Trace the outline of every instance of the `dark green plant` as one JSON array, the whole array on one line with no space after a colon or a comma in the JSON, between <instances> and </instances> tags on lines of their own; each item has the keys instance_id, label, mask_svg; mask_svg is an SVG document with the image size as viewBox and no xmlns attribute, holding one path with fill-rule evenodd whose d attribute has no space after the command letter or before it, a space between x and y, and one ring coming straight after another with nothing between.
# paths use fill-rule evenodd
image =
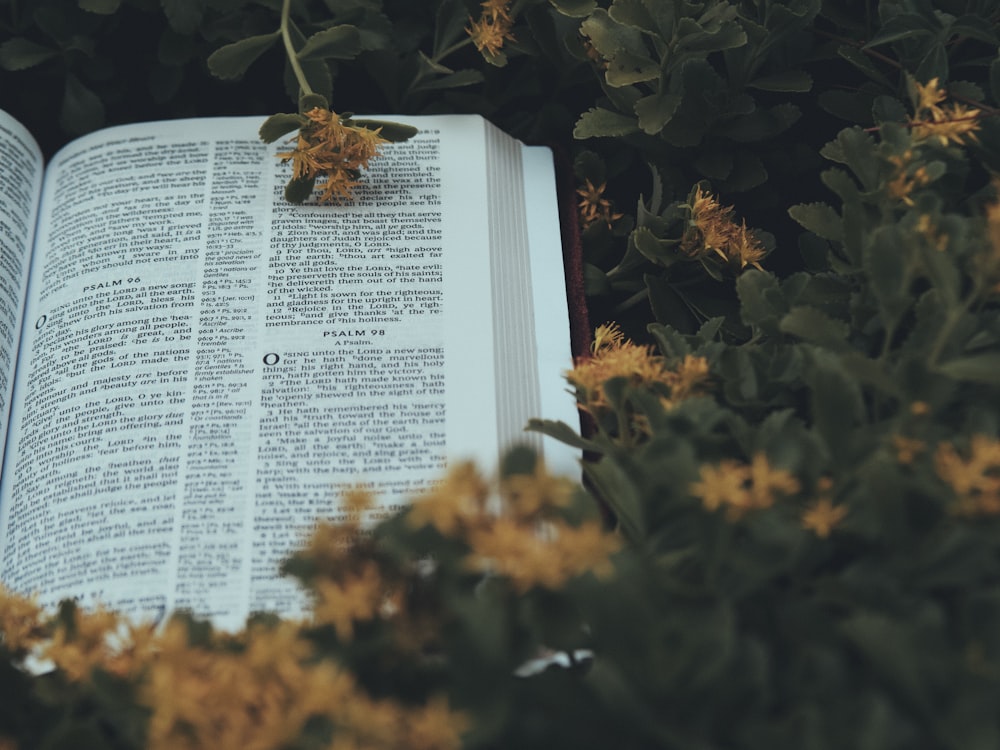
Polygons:
<instances>
[{"instance_id":1,"label":"dark green plant","mask_svg":"<svg viewBox=\"0 0 1000 750\"><path fill-rule=\"evenodd\" d=\"M0 104L48 136L50 150L67 136L43 125L58 122L73 133L111 122L160 116L294 110L304 89L340 109L372 113L480 112L525 140L554 143L570 158L577 181L590 315L624 325L599 329L593 354L568 376L588 417L588 432L550 422L533 425L587 451L585 494L545 505L545 523L592 530L595 497L621 537L622 550L551 585L500 564L484 578L471 525L414 524L412 511L381 525L348 562L313 549L288 565L313 590L363 580L371 569L405 593L403 620L366 615L297 632L324 659L355 676L364 697L420 709L440 694L470 719L467 747L857 748L951 750L1000 747L1000 210L995 177L1000 170L1000 12L992 0L569 0L502 3L335 0L289 4L228 0L13 3L0 2L0 90L27 91L22 103L0 93ZM143 711L130 685L100 671L92 682L29 677L7 666L0 682L11 701L2 727L25 746L66 743L55 734L86 726L95 748L140 744ZM241 653L248 641L218 643L188 622L190 644L217 653ZM515 674L544 647L564 661L530 678ZM336 728L316 720L291 747L320 747ZM158 39L157 61L137 66L134 39ZM531 458L516 453L501 473L537 477ZM300 112L269 121L283 135L303 126ZM469 500L467 483L451 497Z\"/></svg>"}]
</instances>

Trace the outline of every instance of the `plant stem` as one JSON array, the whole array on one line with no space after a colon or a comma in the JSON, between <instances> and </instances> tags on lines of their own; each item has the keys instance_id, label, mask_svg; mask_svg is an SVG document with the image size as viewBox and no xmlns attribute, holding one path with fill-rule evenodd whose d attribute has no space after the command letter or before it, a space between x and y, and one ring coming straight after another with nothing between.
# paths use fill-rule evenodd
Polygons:
<instances>
[{"instance_id":1,"label":"plant stem","mask_svg":"<svg viewBox=\"0 0 1000 750\"><path fill-rule=\"evenodd\" d=\"M288 60L301 90L302 95L310 95L314 93L310 86L302 69L295 49L291 41L289 29L291 0L283 0L280 25L280 31Z\"/></svg>"},{"instance_id":2,"label":"plant stem","mask_svg":"<svg viewBox=\"0 0 1000 750\"><path fill-rule=\"evenodd\" d=\"M472 43L472 38L467 36L467 37L451 45L430 59L432 63L439 64L442 59Z\"/></svg>"}]
</instances>

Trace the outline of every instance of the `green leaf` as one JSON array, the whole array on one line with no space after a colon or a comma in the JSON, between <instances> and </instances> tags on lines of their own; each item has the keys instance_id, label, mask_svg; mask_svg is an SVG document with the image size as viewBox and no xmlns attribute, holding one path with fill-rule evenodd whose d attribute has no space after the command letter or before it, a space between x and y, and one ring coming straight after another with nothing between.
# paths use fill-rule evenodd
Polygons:
<instances>
[{"instance_id":1,"label":"green leaf","mask_svg":"<svg viewBox=\"0 0 1000 750\"><path fill-rule=\"evenodd\" d=\"M857 127L843 129L838 135L837 141L846 160L846 163L858 177L865 191L875 191L879 185L879 162L875 140L861 128Z\"/></svg>"},{"instance_id":2,"label":"green leaf","mask_svg":"<svg viewBox=\"0 0 1000 750\"><path fill-rule=\"evenodd\" d=\"M989 83L994 105L1000 104L1000 54L998 57L990 63L989 72Z\"/></svg>"},{"instance_id":3,"label":"green leaf","mask_svg":"<svg viewBox=\"0 0 1000 750\"><path fill-rule=\"evenodd\" d=\"M287 184L284 193L284 197L288 202L296 204L301 204L311 195L314 188L315 178L301 179L292 178Z\"/></svg>"},{"instance_id":4,"label":"green leaf","mask_svg":"<svg viewBox=\"0 0 1000 750\"><path fill-rule=\"evenodd\" d=\"M783 103L767 109L758 109L748 114L738 116L718 126L718 132L723 135L741 143L747 143L763 140L779 135L793 125L801 116L801 110L791 103Z\"/></svg>"},{"instance_id":5,"label":"green leaf","mask_svg":"<svg viewBox=\"0 0 1000 750\"><path fill-rule=\"evenodd\" d=\"M957 380L984 384L994 386L1000 386L1000 353L992 352L970 357L955 359L940 365L936 369L940 372Z\"/></svg>"},{"instance_id":6,"label":"green leaf","mask_svg":"<svg viewBox=\"0 0 1000 750\"><path fill-rule=\"evenodd\" d=\"M655 33L658 27L655 19L651 14L650 9L644 4L643 0L614 0L608 11L612 19L619 23L639 29L645 32Z\"/></svg>"},{"instance_id":7,"label":"green leaf","mask_svg":"<svg viewBox=\"0 0 1000 750\"><path fill-rule=\"evenodd\" d=\"M582 450L595 450L596 447L594 443L581 437L578 430L560 421L532 418L525 429L546 435L574 448Z\"/></svg>"},{"instance_id":8,"label":"green leaf","mask_svg":"<svg viewBox=\"0 0 1000 750\"><path fill-rule=\"evenodd\" d=\"M809 346L810 365L807 369L805 380L810 390L810 409L814 426L823 439L833 459L843 466L852 465L852 437L865 412L861 390L856 379L846 370L838 357L831 352Z\"/></svg>"},{"instance_id":9,"label":"green leaf","mask_svg":"<svg viewBox=\"0 0 1000 750\"><path fill-rule=\"evenodd\" d=\"M790 70L779 73L758 78L747 84L750 88L774 92L807 92L811 90L812 84L812 77L804 71Z\"/></svg>"},{"instance_id":10,"label":"green leaf","mask_svg":"<svg viewBox=\"0 0 1000 750\"><path fill-rule=\"evenodd\" d=\"M587 36L594 47L605 59L610 60L621 54L628 54L641 58L646 57L647 51L642 34L635 28L618 23L609 16L608 12L602 9L597 9L586 20L581 23L581 32Z\"/></svg>"},{"instance_id":11,"label":"green leaf","mask_svg":"<svg viewBox=\"0 0 1000 750\"><path fill-rule=\"evenodd\" d=\"M322 59L300 60L300 67L310 89L317 94L323 96L328 102L332 97L333 81L329 63ZM289 93L298 96L302 93L300 83L292 70L291 65L286 61L284 78L286 89ZM294 22L289 20L289 33L293 47L297 52L305 46L306 42L305 36Z\"/></svg>"},{"instance_id":12,"label":"green leaf","mask_svg":"<svg viewBox=\"0 0 1000 750\"><path fill-rule=\"evenodd\" d=\"M678 261L678 254L676 248L678 242L658 238L650 228L644 226L635 228L631 235L631 240L642 255L655 262L664 266L669 266Z\"/></svg>"},{"instance_id":13,"label":"green leaf","mask_svg":"<svg viewBox=\"0 0 1000 750\"><path fill-rule=\"evenodd\" d=\"M870 236L863 249L863 267L868 276L871 287L885 316L884 324L894 323L913 302L907 290L910 278L907 267L907 260L904 250L906 246L906 238L896 226L879 226Z\"/></svg>"},{"instance_id":14,"label":"green leaf","mask_svg":"<svg viewBox=\"0 0 1000 750\"><path fill-rule=\"evenodd\" d=\"M198 31L201 24L205 7L205 0L160 0L161 5L168 20L170 26L173 30L183 34L192 34Z\"/></svg>"},{"instance_id":15,"label":"green leaf","mask_svg":"<svg viewBox=\"0 0 1000 750\"><path fill-rule=\"evenodd\" d=\"M595 0L549 0L551 5L560 13L563 15L576 18L585 17L591 14L597 6Z\"/></svg>"},{"instance_id":16,"label":"green leaf","mask_svg":"<svg viewBox=\"0 0 1000 750\"><path fill-rule=\"evenodd\" d=\"M274 45L280 37L280 33L276 31L268 34L252 36L224 46L212 53L207 60L207 65L211 73L220 79L233 79L241 77L251 64Z\"/></svg>"},{"instance_id":17,"label":"green leaf","mask_svg":"<svg viewBox=\"0 0 1000 750\"><path fill-rule=\"evenodd\" d=\"M14 37L0 45L0 68L10 71L24 70L35 66L58 55L57 50L31 41L22 37Z\"/></svg>"},{"instance_id":18,"label":"green leaf","mask_svg":"<svg viewBox=\"0 0 1000 750\"><path fill-rule=\"evenodd\" d=\"M889 90L893 90L896 86L875 66L870 57L855 47L848 45L844 45L837 49L838 56L847 61L852 65L863 73L869 78Z\"/></svg>"},{"instance_id":19,"label":"green leaf","mask_svg":"<svg viewBox=\"0 0 1000 750\"><path fill-rule=\"evenodd\" d=\"M291 132L298 129L308 121L307 118L297 114L290 114L280 113L268 117L261 126L259 130L259 137L266 143L271 143Z\"/></svg>"},{"instance_id":20,"label":"green leaf","mask_svg":"<svg viewBox=\"0 0 1000 750\"><path fill-rule=\"evenodd\" d=\"M843 228L840 215L830 205L823 203L813 203L809 204L799 204L788 209L789 216L806 229L825 239L840 242L843 238Z\"/></svg>"},{"instance_id":21,"label":"green leaf","mask_svg":"<svg viewBox=\"0 0 1000 750\"><path fill-rule=\"evenodd\" d=\"M573 135L575 139L582 139L594 137L609 137L622 136L637 132L639 128L636 119L599 107L589 110L581 115L574 128Z\"/></svg>"},{"instance_id":22,"label":"green leaf","mask_svg":"<svg viewBox=\"0 0 1000 750\"><path fill-rule=\"evenodd\" d=\"M928 28L922 18L915 14L901 13L885 22L876 34L864 45L865 49L896 41L924 36L928 36L933 34L932 30Z\"/></svg>"},{"instance_id":23,"label":"green leaf","mask_svg":"<svg viewBox=\"0 0 1000 750\"><path fill-rule=\"evenodd\" d=\"M440 77L432 78L425 78L412 87L411 91L445 90L477 84L485 80L482 72L472 69L463 69Z\"/></svg>"},{"instance_id":24,"label":"green leaf","mask_svg":"<svg viewBox=\"0 0 1000 750\"><path fill-rule=\"evenodd\" d=\"M653 94L637 101L634 108L637 115L640 128L649 135L655 135L660 132L672 117L681 103L682 96L673 94Z\"/></svg>"},{"instance_id":25,"label":"green leaf","mask_svg":"<svg viewBox=\"0 0 1000 750\"><path fill-rule=\"evenodd\" d=\"M100 98L88 88L73 74L67 74L59 118L60 126L68 133L78 135L90 132L103 126L105 122L105 108Z\"/></svg>"},{"instance_id":26,"label":"green leaf","mask_svg":"<svg viewBox=\"0 0 1000 750\"><path fill-rule=\"evenodd\" d=\"M1000 41L987 19L974 15L966 15L958 18L951 25L949 31L952 36L968 37L982 41L994 47L1000 46Z\"/></svg>"},{"instance_id":27,"label":"green leaf","mask_svg":"<svg viewBox=\"0 0 1000 750\"><path fill-rule=\"evenodd\" d=\"M786 312L784 305L777 302L781 296L776 278L772 273L751 269L737 276L736 289L741 305L740 314L744 323L749 326L765 326L776 329L778 317Z\"/></svg>"},{"instance_id":28,"label":"green leaf","mask_svg":"<svg viewBox=\"0 0 1000 750\"><path fill-rule=\"evenodd\" d=\"M810 306L795 306L779 321L779 329L784 332L835 351L844 351L850 348L847 342L849 326L842 321L833 319L817 308Z\"/></svg>"},{"instance_id":29,"label":"green leaf","mask_svg":"<svg viewBox=\"0 0 1000 750\"><path fill-rule=\"evenodd\" d=\"M716 31L707 31L700 27L695 32L682 36L677 43L677 51L684 51L708 53L740 47L747 43L747 36L743 29L735 21L722 24ZM686 26L684 18L678 26L679 35L681 27ZM691 26L697 26L692 22Z\"/></svg>"},{"instance_id":30,"label":"green leaf","mask_svg":"<svg viewBox=\"0 0 1000 750\"><path fill-rule=\"evenodd\" d=\"M362 51L361 38L358 30L354 25L342 24L325 29L310 36L303 47L298 51L297 55L300 60L307 60L333 58L338 59L353 59Z\"/></svg>"},{"instance_id":31,"label":"green leaf","mask_svg":"<svg viewBox=\"0 0 1000 750\"><path fill-rule=\"evenodd\" d=\"M393 143L402 142L416 135L418 131L416 127L406 124L390 121L363 119L355 119L351 118L350 124L357 127L363 127L372 130L378 129L382 137Z\"/></svg>"},{"instance_id":32,"label":"green leaf","mask_svg":"<svg viewBox=\"0 0 1000 750\"><path fill-rule=\"evenodd\" d=\"M626 51L622 51L614 55L609 61L605 76L608 84L618 88L636 83L658 79L660 75L660 68L658 64L647 56Z\"/></svg>"},{"instance_id":33,"label":"green leaf","mask_svg":"<svg viewBox=\"0 0 1000 750\"><path fill-rule=\"evenodd\" d=\"M634 485L630 476L618 462L606 458L597 462L585 462L584 472L598 492L599 497L607 503L615 515L625 537L633 544L641 544L645 537L645 526L641 498Z\"/></svg>"},{"instance_id":34,"label":"green leaf","mask_svg":"<svg viewBox=\"0 0 1000 750\"><path fill-rule=\"evenodd\" d=\"M104 15L110 15L115 13L121 4L121 0L78 0L78 4L81 9L86 11Z\"/></svg>"}]
</instances>

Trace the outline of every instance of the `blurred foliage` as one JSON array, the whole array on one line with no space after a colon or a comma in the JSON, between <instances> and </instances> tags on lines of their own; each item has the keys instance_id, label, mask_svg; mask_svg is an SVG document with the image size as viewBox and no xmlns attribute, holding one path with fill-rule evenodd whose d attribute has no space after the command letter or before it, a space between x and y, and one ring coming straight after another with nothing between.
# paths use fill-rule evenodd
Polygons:
<instances>
[{"instance_id":1,"label":"blurred foliage","mask_svg":"<svg viewBox=\"0 0 1000 750\"><path fill-rule=\"evenodd\" d=\"M584 485L605 509L623 548L594 533L585 496L547 488L528 456L513 455L501 474L532 477L540 528L559 530L533 547L518 526L498 545L499 520L470 522L455 507L471 507L487 492L466 476L424 525L412 523L414 511L380 525L347 559L326 554L321 544L288 566L316 592L342 604L327 623L297 630L291 640L310 644L295 669L328 662L350 674L356 702L394 715L393 728L437 715L444 748L462 725L465 747L829 748L984 750L1000 747L1000 10L993 0L301 0L290 5L291 40L309 87L336 109L362 113L478 112L527 142L556 145L577 177L588 302L596 334L592 355L568 373L590 428L538 422L533 426L587 451ZM110 123L176 116L287 112L301 87L281 45L279 0L0 0L0 105L27 124L50 152L73 135ZM134 747L143 740L151 705L133 687L144 679L99 668L88 680L72 681L65 669L32 678L4 661L4 730L26 747ZM329 747L344 720L346 741L380 747L375 738L350 734L350 722L319 710L284 747ZM244 653L266 618L230 643L185 620L183 648ZM549 652L551 665L522 677L530 659ZM556 549L577 568L538 555Z\"/></svg>"}]
</instances>

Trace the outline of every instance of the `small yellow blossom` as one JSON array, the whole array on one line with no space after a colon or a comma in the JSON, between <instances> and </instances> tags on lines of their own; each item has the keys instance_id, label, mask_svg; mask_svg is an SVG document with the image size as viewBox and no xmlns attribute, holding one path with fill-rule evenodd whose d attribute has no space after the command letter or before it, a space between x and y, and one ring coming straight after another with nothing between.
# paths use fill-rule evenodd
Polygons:
<instances>
[{"instance_id":1,"label":"small yellow blossom","mask_svg":"<svg viewBox=\"0 0 1000 750\"><path fill-rule=\"evenodd\" d=\"M749 264L761 270L760 262L766 254L764 247L747 227L745 221L738 225L733 218L733 208L721 205L715 197L703 191L700 185L696 187L690 206L689 229L685 232L680 245L681 252L692 258L700 258L714 253L728 263L732 263L743 269Z\"/></svg>"},{"instance_id":2,"label":"small yellow blossom","mask_svg":"<svg viewBox=\"0 0 1000 750\"><path fill-rule=\"evenodd\" d=\"M377 567L373 562L367 561L359 574L348 573L340 576L338 581L320 577L313 585L316 597L313 609L313 618L316 623L333 625L339 638L347 640L353 637L353 628L356 621L372 620L378 615L388 594Z\"/></svg>"},{"instance_id":3,"label":"small yellow blossom","mask_svg":"<svg viewBox=\"0 0 1000 750\"><path fill-rule=\"evenodd\" d=\"M829 498L823 497L816 501L802 516L801 522L803 527L812 531L821 538L826 538L847 514L847 507L842 505L836 507Z\"/></svg>"},{"instance_id":4,"label":"small yellow blossom","mask_svg":"<svg viewBox=\"0 0 1000 750\"><path fill-rule=\"evenodd\" d=\"M956 514L969 516L984 515L995 515L1000 513L1000 440L977 433L971 439L968 459L962 458L951 443L939 443L934 456L935 470L939 477L952 487L957 499L955 510Z\"/></svg>"},{"instance_id":5,"label":"small yellow blossom","mask_svg":"<svg viewBox=\"0 0 1000 750\"><path fill-rule=\"evenodd\" d=\"M475 21L470 17L466 31L479 51L494 57L500 53L506 40L515 41L515 37L511 34L512 20L509 10L509 3L502 0L487 0L481 4L483 8L479 20Z\"/></svg>"},{"instance_id":6,"label":"small yellow blossom","mask_svg":"<svg viewBox=\"0 0 1000 750\"><path fill-rule=\"evenodd\" d=\"M926 443L920 440L906 437L901 435L894 435L892 438L892 444L895 449L897 459L900 464L907 465L912 464L916 457L922 453L926 448Z\"/></svg>"},{"instance_id":7,"label":"small yellow blossom","mask_svg":"<svg viewBox=\"0 0 1000 750\"><path fill-rule=\"evenodd\" d=\"M540 463L533 474L515 474L504 479L501 483L501 493L505 510L513 514L515 518L531 522L546 511L568 506L571 500L573 485L568 479L550 475Z\"/></svg>"},{"instance_id":8,"label":"small yellow blossom","mask_svg":"<svg viewBox=\"0 0 1000 750\"><path fill-rule=\"evenodd\" d=\"M896 168L892 178L886 185L889 196L900 201L909 206L915 205L911 195L913 191L928 184L931 180L930 175L922 164L913 170L911 162L915 156L910 149L899 155L890 155L887 160Z\"/></svg>"},{"instance_id":9,"label":"small yellow blossom","mask_svg":"<svg viewBox=\"0 0 1000 750\"><path fill-rule=\"evenodd\" d=\"M911 120L911 131L915 141L934 139L946 147L950 143L961 144L966 141L976 141L981 111L957 103L945 106L940 106L947 96L945 91L940 87L938 78L934 78L923 85L917 83L916 119Z\"/></svg>"},{"instance_id":10,"label":"small yellow blossom","mask_svg":"<svg viewBox=\"0 0 1000 750\"><path fill-rule=\"evenodd\" d=\"M595 187L590 180L585 180L585 187L581 188L576 191L580 198L578 205L580 220L584 229L597 222L605 223L610 229L614 221L621 218L624 214L613 211L613 205L611 201L604 197L605 183Z\"/></svg>"},{"instance_id":11,"label":"small yellow blossom","mask_svg":"<svg viewBox=\"0 0 1000 750\"><path fill-rule=\"evenodd\" d=\"M579 407L588 412L608 407L603 385L613 378L626 377L634 386L665 386L669 394L661 394L664 404L671 406L676 402L699 394L709 377L708 361L701 357L688 354L674 370L667 367L663 358L655 355L651 346L638 345L625 338L617 324L608 323L596 328L590 356L578 358L574 368L565 374L568 381L577 388Z\"/></svg>"},{"instance_id":12,"label":"small yellow blossom","mask_svg":"<svg viewBox=\"0 0 1000 750\"><path fill-rule=\"evenodd\" d=\"M310 179L321 179L322 192L319 199L323 202L339 202L353 197L353 190L358 184L358 176L361 168L367 168L370 159L379 155L378 147L388 141L381 137L380 131L344 124L337 113L317 107L304 114L309 121L300 129L295 149L277 154L284 161L291 160L293 167L293 178L301 180Z\"/></svg>"},{"instance_id":13,"label":"small yellow blossom","mask_svg":"<svg viewBox=\"0 0 1000 750\"><path fill-rule=\"evenodd\" d=\"M623 333L620 327L617 323L606 323L596 328L591 346L591 353L596 354L605 349L611 350L620 348L626 341Z\"/></svg>"},{"instance_id":14,"label":"small yellow blossom","mask_svg":"<svg viewBox=\"0 0 1000 750\"><path fill-rule=\"evenodd\" d=\"M509 579L516 590L524 592L536 586L558 590L567 580L591 572L601 577L611 573L610 556L620 548L621 543L617 535L606 532L598 521L589 521L575 527L562 522L553 522L546 525L544 534L534 525L502 517L494 520L491 524L472 530L468 538L472 551L467 563L471 569L491 572Z\"/></svg>"},{"instance_id":15,"label":"small yellow blossom","mask_svg":"<svg viewBox=\"0 0 1000 750\"><path fill-rule=\"evenodd\" d=\"M103 608L88 611L75 607L72 614L73 621L70 627L58 620L51 641L46 644L42 651L42 656L53 661L72 681L78 681L88 677L94 668L102 667L116 655L115 643L121 622L119 616L115 613Z\"/></svg>"},{"instance_id":16,"label":"small yellow blossom","mask_svg":"<svg viewBox=\"0 0 1000 750\"><path fill-rule=\"evenodd\" d=\"M423 707L412 710L406 715L404 735L406 739L405 747L409 750L459 750L462 746L461 735L471 728L471 722L465 714L450 710L447 699L442 696L435 696Z\"/></svg>"},{"instance_id":17,"label":"small yellow blossom","mask_svg":"<svg viewBox=\"0 0 1000 750\"><path fill-rule=\"evenodd\" d=\"M718 465L703 464L699 470L699 480L689 487L690 493L701 500L706 510L713 511L723 508L728 519L737 520L753 510L765 509L773 505L778 495L794 495L800 491L800 483L788 470L772 468L765 454L757 453L749 464L729 459L721 461Z\"/></svg>"},{"instance_id":18,"label":"small yellow blossom","mask_svg":"<svg viewBox=\"0 0 1000 750\"><path fill-rule=\"evenodd\" d=\"M437 483L415 499L408 513L407 520L410 525L418 528L425 525L434 526L441 533L448 536L454 535L465 526L476 523L481 518L489 492L489 486L476 467L470 462L463 462L451 468L443 480Z\"/></svg>"},{"instance_id":19,"label":"small yellow blossom","mask_svg":"<svg viewBox=\"0 0 1000 750\"><path fill-rule=\"evenodd\" d=\"M708 361L703 357L687 354L677 368L666 373L666 381L670 388L672 401L679 401L700 394L710 375Z\"/></svg>"},{"instance_id":20,"label":"small yellow blossom","mask_svg":"<svg viewBox=\"0 0 1000 750\"><path fill-rule=\"evenodd\" d=\"M910 412L915 416L923 416L930 413L930 407L928 403L924 401L915 401L910 404Z\"/></svg>"},{"instance_id":21,"label":"small yellow blossom","mask_svg":"<svg viewBox=\"0 0 1000 750\"><path fill-rule=\"evenodd\" d=\"M34 597L25 597L15 594L0 586L0 643L12 654L29 649L45 637L43 610Z\"/></svg>"}]
</instances>

